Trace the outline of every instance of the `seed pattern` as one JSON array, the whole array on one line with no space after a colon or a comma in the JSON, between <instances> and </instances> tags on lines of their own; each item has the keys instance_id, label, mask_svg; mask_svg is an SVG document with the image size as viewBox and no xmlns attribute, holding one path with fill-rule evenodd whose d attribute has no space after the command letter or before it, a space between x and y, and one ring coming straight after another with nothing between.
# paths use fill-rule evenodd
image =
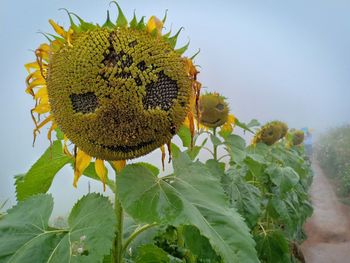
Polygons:
<instances>
[{"instance_id":1,"label":"seed pattern","mask_svg":"<svg viewBox=\"0 0 350 263\"><path fill-rule=\"evenodd\" d=\"M72 41L72 46L65 46L52 54L48 71L47 86L52 113L57 124L72 142L85 152L94 157L107 160L122 160L134 158L145 154L168 142L177 131L182 124L189 108L189 102L192 96L191 81L188 77L185 62L164 39L155 37L143 30L124 28L117 28L113 30L102 28L97 28L77 35Z\"/></svg>"},{"instance_id":2,"label":"seed pattern","mask_svg":"<svg viewBox=\"0 0 350 263\"><path fill-rule=\"evenodd\" d=\"M73 110L77 112L79 112L85 114L94 112L98 106L98 100L96 96L93 92L86 92L88 93L78 94L71 94L70 97L72 104Z\"/></svg>"},{"instance_id":3,"label":"seed pattern","mask_svg":"<svg viewBox=\"0 0 350 263\"><path fill-rule=\"evenodd\" d=\"M172 105L173 100L177 98L178 92L178 87L176 82L164 74L164 72L160 72L158 75L158 79L157 82L146 85L146 95L143 100L143 105L145 109L157 108L158 107L166 111L170 109Z\"/></svg>"}]
</instances>

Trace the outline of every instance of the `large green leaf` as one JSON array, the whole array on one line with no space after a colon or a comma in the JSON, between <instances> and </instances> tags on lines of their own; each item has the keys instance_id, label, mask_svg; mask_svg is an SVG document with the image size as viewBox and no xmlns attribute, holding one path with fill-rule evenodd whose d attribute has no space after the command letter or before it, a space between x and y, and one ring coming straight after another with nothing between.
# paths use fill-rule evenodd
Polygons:
<instances>
[{"instance_id":1,"label":"large green leaf","mask_svg":"<svg viewBox=\"0 0 350 263\"><path fill-rule=\"evenodd\" d=\"M257 244L257 249L259 254L259 258L262 262L273 263L291 263L290 257L291 258L289 250L289 245L282 232L277 230L267 233L261 233L255 237Z\"/></svg>"},{"instance_id":2,"label":"large green leaf","mask_svg":"<svg viewBox=\"0 0 350 263\"><path fill-rule=\"evenodd\" d=\"M253 185L245 181L244 180L241 175L237 173L235 169L230 169L225 175L222 181L223 187L228 195L231 203L246 220L249 226L253 227L256 223L261 214L261 202L262 198L261 193L259 189Z\"/></svg>"},{"instance_id":3,"label":"large green leaf","mask_svg":"<svg viewBox=\"0 0 350 263\"><path fill-rule=\"evenodd\" d=\"M33 195L41 193L46 193L49 189L55 176L60 169L72 160L63 153L61 141L54 141L51 147L46 150L45 152L30 169L27 173L20 177L16 181L16 191L18 200L23 200Z\"/></svg>"},{"instance_id":4,"label":"large green leaf","mask_svg":"<svg viewBox=\"0 0 350 263\"><path fill-rule=\"evenodd\" d=\"M225 138L225 142L224 142L227 147L227 149L231 156L231 160L236 163L242 162L245 158L246 157L246 153L245 149L246 145L245 140L241 137L237 135L233 134L232 134Z\"/></svg>"},{"instance_id":5,"label":"large green leaf","mask_svg":"<svg viewBox=\"0 0 350 263\"><path fill-rule=\"evenodd\" d=\"M147 244L149 245L144 245L139 248L137 256L135 260L135 263L168 263L170 262L170 258L169 258L167 253L160 248L152 244Z\"/></svg>"},{"instance_id":6,"label":"large green leaf","mask_svg":"<svg viewBox=\"0 0 350 263\"><path fill-rule=\"evenodd\" d=\"M184 226L182 232L183 238L186 246L196 258L197 262L221 262L221 259L220 259L212 248L207 238L202 236L199 231L198 229L193 226Z\"/></svg>"},{"instance_id":7,"label":"large green leaf","mask_svg":"<svg viewBox=\"0 0 350 263\"><path fill-rule=\"evenodd\" d=\"M294 187L299 181L299 175L290 167L279 167L275 165L272 165L266 169L266 171L269 175L271 180L275 185L279 187L281 193L285 193Z\"/></svg>"},{"instance_id":8,"label":"large green leaf","mask_svg":"<svg viewBox=\"0 0 350 263\"><path fill-rule=\"evenodd\" d=\"M102 262L103 256L109 253L111 248L114 235L115 218L112 206L108 199L98 194L89 194L81 199L73 208L68 219L69 228L65 229L55 229L50 227L48 222L53 208L53 198L49 195L38 195L27 199L8 211L8 213L0 222L0 263L34 263L48 262L52 263L71 262L88 262L95 263Z\"/></svg>"},{"instance_id":9,"label":"large green leaf","mask_svg":"<svg viewBox=\"0 0 350 263\"><path fill-rule=\"evenodd\" d=\"M176 226L185 225L192 225L196 226L202 235L207 237L214 250L223 258L224 262L258 262L253 241L249 233L249 230L240 215L233 209L229 208L227 199L220 185L219 176L213 176L205 166L199 162L192 162L186 154L180 153L178 157L174 159L174 169L175 175L162 178L157 178L146 168L138 164L128 165L117 179L118 190L120 189L119 196L124 208L134 219L146 223L151 223L155 222L169 224Z\"/></svg>"}]
</instances>

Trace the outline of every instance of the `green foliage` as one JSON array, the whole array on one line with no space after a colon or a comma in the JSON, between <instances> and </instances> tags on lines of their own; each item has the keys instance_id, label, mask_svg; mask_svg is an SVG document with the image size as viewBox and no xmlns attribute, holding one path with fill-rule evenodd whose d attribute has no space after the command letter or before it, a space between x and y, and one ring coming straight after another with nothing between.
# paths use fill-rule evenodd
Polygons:
<instances>
[{"instance_id":1,"label":"green foliage","mask_svg":"<svg viewBox=\"0 0 350 263\"><path fill-rule=\"evenodd\" d=\"M135 219L142 222L147 223L157 222L176 226L187 225L193 225L197 227L202 235L208 238L215 251L223 258L224 262L257 262L254 246L254 242L251 238L247 227L238 213L229 207L217 177L212 175L208 169L202 164L198 162L192 162L189 157L184 154L180 154L178 158L174 160L174 175L161 178L156 178L146 168L136 164L128 165L117 179L117 185L120 190L119 194L121 202L125 210ZM130 187L132 184L132 191Z\"/></svg>"},{"instance_id":2,"label":"green foliage","mask_svg":"<svg viewBox=\"0 0 350 263\"><path fill-rule=\"evenodd\" d=\"M53 143L30 169L27 173L16 178L16 192L18 200L23 200L33 195L41 193L46 193L50 187L55 176L58 171L64 166L72 160L62 152L62 145L61 141L54 141Z\"/></svg>"},{"instance_id":3,"label":"green foliage","mask_svg":"<svg viewBox=\"0 0 350 263\"><path fill-rule=\"evenodd\" d=\"M350 195L350 125L331 129L321 137L318 141L317 153L317 157L319 161L321 166L326 172L329 177L334 178L338 182L339 188L338 192L340 196L347 197Z\"/></svg>"},{"instance_id":4,"label":"green foliage","mask_svg":"<svg viewBox=\"0 0 350 263\"><path fill-rule=\"evenodd\" d=\"M247 146L244 138L229 132L223 133L219 130L201 130L194 135L193 144L189 128L182 126L178 134L182 142L181 148L172 143L173 174L160 177L158 168L148 163L139 163L127 165L116 177L116 181L107 178L106 183L113 192L117 191L115 202L122 205L124 216L116 205L114 212L108 199L96 194L87 195L75 205L68 219L67 227L49 226L48 220L53 206L52 198L48 195L35 195L47 192L57 172L68 163L72 165L74 161L62 153L62 144L63 134L57 129L57 140L33 166L27 173L16 177L16 187L18 200L26 199L5 214L0 214L0 262L70 262L92 262L115 263L120 254L125 263L149 262L224 263L246 263L261 262L265 263L296 262L290 247L304 241L303 223L313 213L307 192L312 181L310 164L301 147L286 147L288 138L270 146L259 144ZM95 165L92 161L82 174L94 180L100 180L95 171ZM198 160L198 154L204 148L213 156L204 163ZM259 124L254 119L251 123L245 124L238 121L236 125L248 131ZM122 220L122 224L116 224L115 215L122 215ZM120 230L123 234L121 239L117 236ZM223 150L227 152L219 157Z\"/></svg>"},{"instance_id":5,"label":"green foliage","mask_svg":"<svg viewBox=\"0 0 350 263\"><path fill-rule=\"evenodd\" d=\"M69 216L68 221L69 227L66 229L57 229L49 226L49 220L53 207L53 198L49 195L38 195L27 199L8 211L8 213L0 222L0 262L19 262L23 263L42 262L102 262L104 255L109 253L112 246L115 217L111 204L108 199L97 194L89 194L81 199L73 208Z\"/></svg>"}]
</instances>

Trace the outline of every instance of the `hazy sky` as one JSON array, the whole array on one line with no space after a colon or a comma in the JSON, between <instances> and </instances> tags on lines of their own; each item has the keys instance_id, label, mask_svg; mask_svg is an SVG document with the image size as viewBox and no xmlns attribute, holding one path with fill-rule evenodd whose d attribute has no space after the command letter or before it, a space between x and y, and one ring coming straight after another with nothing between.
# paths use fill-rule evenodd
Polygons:
<instances>
[{"instance_id":1,"label":"hazy sky","mask_svg":"<svg viewBox=\"0 0 350 263\"><path fill-rule=\"evenodd\" d=\"M153 14L163 18L164 9L169 9L166 29L172 27L174 31L183 25L185 29L181 35L179 47L190 39L190 48L187 54L191 55L200 48L201 52L196 59L196 63L201 66L199 80L211 91L218 91L228 98L234 114L244 121L256 118L263 122L276 119L284 120L292 127L310 126L319 132L329 126L350 122L350 90L348 86L350 82L350 2L346 0L280 0L202 1L172 1L168 0L136 1L119 1L128 18L132 17L134 8L139 16L144 15L148 17ZM49 145L43 132L35 147L31 146L33 125L29 112L33 104L31 97L24 93L26 73L23 64L34 59L33 50L46 39L37 31L52 32L47 20L51 18L65 26L69 24L65 13L57 9L64 7L90 21L103 24L108 7L114 20L116 15L116 8L104 0L24 1L0 0L0 72L1 76L0 115L2 126L0 133L1 142L0 201L14 197L13 175L25 172ZM87 181L82 180L77 191L71 185L73 175L71 169L65 169L55 180L52 192L54 196L60 198L58 205L64 206L66 202L70 202L86 191ZM157 151L146 158L158 165L161 154ZM101 189L100 185L93 184L93 189Z\"/></svg>"}]
</instances>

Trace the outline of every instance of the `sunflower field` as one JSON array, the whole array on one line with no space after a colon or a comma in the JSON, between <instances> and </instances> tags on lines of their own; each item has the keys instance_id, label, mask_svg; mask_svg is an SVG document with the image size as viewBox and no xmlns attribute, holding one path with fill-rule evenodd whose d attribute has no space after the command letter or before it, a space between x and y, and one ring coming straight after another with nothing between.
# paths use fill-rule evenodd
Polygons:
<instances>
[{"instance_id":1,"label":"sunflower field","mask_svg":"<svg viewBox=\"0 0 350 263\"><path fill-rule=\"evenodd\" d=\"M317 157L322 167L333 180L334 178L338 187L338 192L340 196L345 198L350 196L350 130L350 126L341 126L343 127L334 128L330 130L326 133L322 135L318 142L316 150Z\"/></svg>"},{"instance_id":2,"label":"sunflower field","mask_svg":"<svg viewBox=\"0 0 350 263\"><path fill-rule=\"evenodd\" d=\"M118 9L117 21L112 22L108 14L106 22L102 25L93 24L66 10L71 24L67 30L50 20L55 33L46 35L47 41L35 49L35 60L25 65L28 72L26 92L36 101L31 111L34 124L34 140L44 127L48 128L47 136L51 145L27 172L15 177L16 193L18 204L9 210L0 212L0 262L86 262L97 263L206 262L243 263L266 262L305 262L299 246L305 239L303 225L312 212L308 191L313 178L310 164L303 151L303 132L289 129L282 121L272 121L261 126L256 119L244 124L231 113L226 98L217 92L200 92L199 72L194 60L197 54L187 57L183 55L189 46L175 47L181 29L174 33L162 31L166 16L162 20L152 16L147 21L135 15L128 21L118 4L113 1ZM102 183L103 189L109 188L114 194L110 198L103 193L88 193L74 205L67 219L59 224L52 223L53 197L47 193L57 173L65 166L72 166L72 185L79 188L79 179L83 176ZM161 150L162 169L149 163L130 161L157 149ZM165 173L166 160L173 168Z\"/></svg>"}]
</instances>

